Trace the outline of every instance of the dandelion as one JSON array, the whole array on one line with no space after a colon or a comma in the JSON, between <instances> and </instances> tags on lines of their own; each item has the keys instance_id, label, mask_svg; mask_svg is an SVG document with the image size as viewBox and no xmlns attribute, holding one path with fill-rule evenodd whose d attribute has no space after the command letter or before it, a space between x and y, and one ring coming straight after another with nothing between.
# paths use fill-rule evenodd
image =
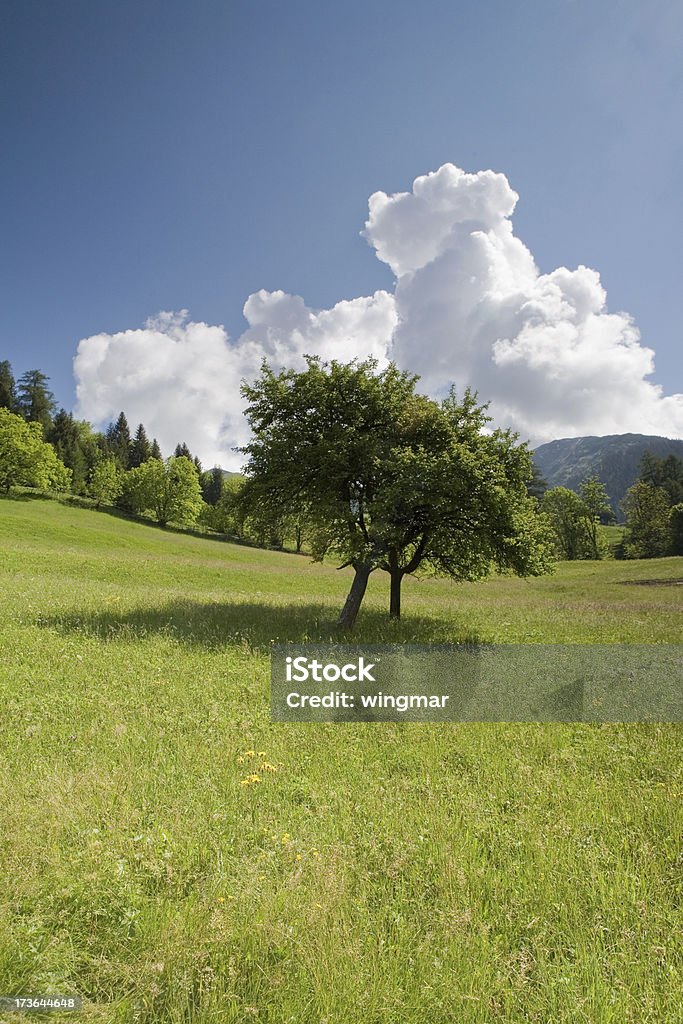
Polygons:
<instances>
[{"instance_id":1,"label":"dandelion","mask_svg":"<svg viewBox=\"0 0 683 1024\"><path fill-rule=\"evenodd\" d=\"M261 781L259 775L255 774L252 774L239 781L241 786L247 786L259 783Z\"/></svg>"},{"instance_id":2,"label":"dandelion","mask_svg":"<svg viewBox=\"0 0 683 1024\"><path fill-rule=\"evenodd\" d=\"M284 833L281 838L282 845L286 845L291 841L291 837L289 833Z\"/></svg>"},{"instance_id":3,"label":"dandelion","mask_svg":"<svg viewBox=\"0 0 683 1024\"><path fill-rule=\"evenodd\" d=\"M263 762L260 766L260 771L265 771L271 773L277 772L278 769L273 765L267 762Z\"/></svg>"},{"instance_id":4,"label":"dandelion","mask_svg":"<svg viewBox=\"0 0 683 1024\"><path fill-rule=\"evenodd\" d=\"M248 750L243 753L244 758L245 757L252 758L257 755L256 754L254 750Z\"/></svg>"},{"instance_id":5,"label":"dandelion","mask_svg":"<svg viewBox=\"0 0 683 1024\"><path fill-rule=\"evenodd\" d=\"M245 759L244 758L243 756L238 756L237 759L237 763L239 764L243 764Z\"/></svg>"},{"instance_id":6,"label":"dandelion","mask_svg":"<svg viewBox=\"0 0 683 1024\"><path fill-rule=\"evenodd\" d=\"M261 757L265 757L267 756L266 751L258 751L258 756Z\"/></svg>"}]
</instances>

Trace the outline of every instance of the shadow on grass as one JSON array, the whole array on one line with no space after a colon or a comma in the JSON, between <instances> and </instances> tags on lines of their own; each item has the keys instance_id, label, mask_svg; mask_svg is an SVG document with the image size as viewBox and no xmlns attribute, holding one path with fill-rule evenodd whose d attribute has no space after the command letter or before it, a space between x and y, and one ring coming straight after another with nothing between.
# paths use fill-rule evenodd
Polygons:
<instances>
[{"instance_id":1,"label":"shadow on grass","mask_svg":"<svg viewBox=\"0 0 683 1024\"><path fill-rule=\"evenodd\" d=\"M141 640L151 636L166 636L185 644L212 649L231 646L246 647L258 652L266 652L274 642L403 643L476 643L480 639L459 622L421 616L407 616L399 622L391 621L384 611L369 609L360 613L355 631L343 633L335 629L336 607L323 604L272 605L253 603L211 603L188 601L175 601L156 607L120 611L115 608L40 617L39 626L98 638L106 642Z\"/></svg>"}]
</instances>

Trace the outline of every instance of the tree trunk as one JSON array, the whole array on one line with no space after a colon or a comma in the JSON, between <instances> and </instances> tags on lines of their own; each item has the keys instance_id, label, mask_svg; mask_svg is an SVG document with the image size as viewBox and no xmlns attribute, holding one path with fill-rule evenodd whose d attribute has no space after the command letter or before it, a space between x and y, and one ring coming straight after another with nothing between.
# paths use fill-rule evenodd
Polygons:
<instances>
[{"instance_id":1,"label":"tree trunk","mask_svg":"<svg viewBox=\"0 0 683 1024\"><path fill-rule=\"evenodd\" d=\"M349 630L353 628L359 610L366 590L368 581L372 568L369 564L363 563L355 567L355 576L345 603L336 624L337 628L344 630Z\"/></svg>"},{"instance_id":2,"label":"tree trunk","mask_svg":"<svg viewBox=\"0 0 683 1024\"><path fill-rule=\"evenodd\" d=\"M390 618L399 619L401 611L401 586L404 573L401 569L394 569L390 576Z\"/></svg>"}]
</instances>

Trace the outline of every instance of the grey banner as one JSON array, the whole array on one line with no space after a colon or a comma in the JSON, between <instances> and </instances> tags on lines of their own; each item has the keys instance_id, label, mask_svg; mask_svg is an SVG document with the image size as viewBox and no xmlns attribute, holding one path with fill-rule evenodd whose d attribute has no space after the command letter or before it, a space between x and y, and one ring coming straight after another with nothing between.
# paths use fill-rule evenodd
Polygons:
<instances>
[{"instance_id":1,"label":"grey banner","mask_svg":"<svg viewBox=\"0 0 683 1024\"><path fill-rule=\"evenodd\" d=\"M296 722L398 721L565 722L683 722L683 644L527 645L301 645L274 645L271 662L271 707L273 720Z\"/></svg>"}]
</instances>

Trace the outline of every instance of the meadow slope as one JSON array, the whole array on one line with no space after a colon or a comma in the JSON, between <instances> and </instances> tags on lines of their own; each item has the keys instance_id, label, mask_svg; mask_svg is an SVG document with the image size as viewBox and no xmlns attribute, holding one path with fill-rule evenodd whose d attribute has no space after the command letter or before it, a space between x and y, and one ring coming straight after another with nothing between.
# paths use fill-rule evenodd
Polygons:
<instances>
[{"instance_id":1,"label":"meadow slope","mask_svg":"<svg viewBox=\"0 0 683 1024\"><path fill-rule=\"evenodd\" d=\"M328 638L350 576L307 559L178 534L51 502L3 499L0 503L0 753L0 994L74 992L84 996L84 1011L70 1019L121 1024L267 1024L482 1024L492 1022L677 1024L683 1020L681 940L683 729L680 725L435 724L284 725L269 722L269 642ZM682 642L683 586L627 586L627 581L683 578L683 558L651 561L562 564L553 577L459 585L437 580L406 580L402 623L387 622L388 577L374 574L354 638L363 641Z\"/></svg>"}]
</instances>

